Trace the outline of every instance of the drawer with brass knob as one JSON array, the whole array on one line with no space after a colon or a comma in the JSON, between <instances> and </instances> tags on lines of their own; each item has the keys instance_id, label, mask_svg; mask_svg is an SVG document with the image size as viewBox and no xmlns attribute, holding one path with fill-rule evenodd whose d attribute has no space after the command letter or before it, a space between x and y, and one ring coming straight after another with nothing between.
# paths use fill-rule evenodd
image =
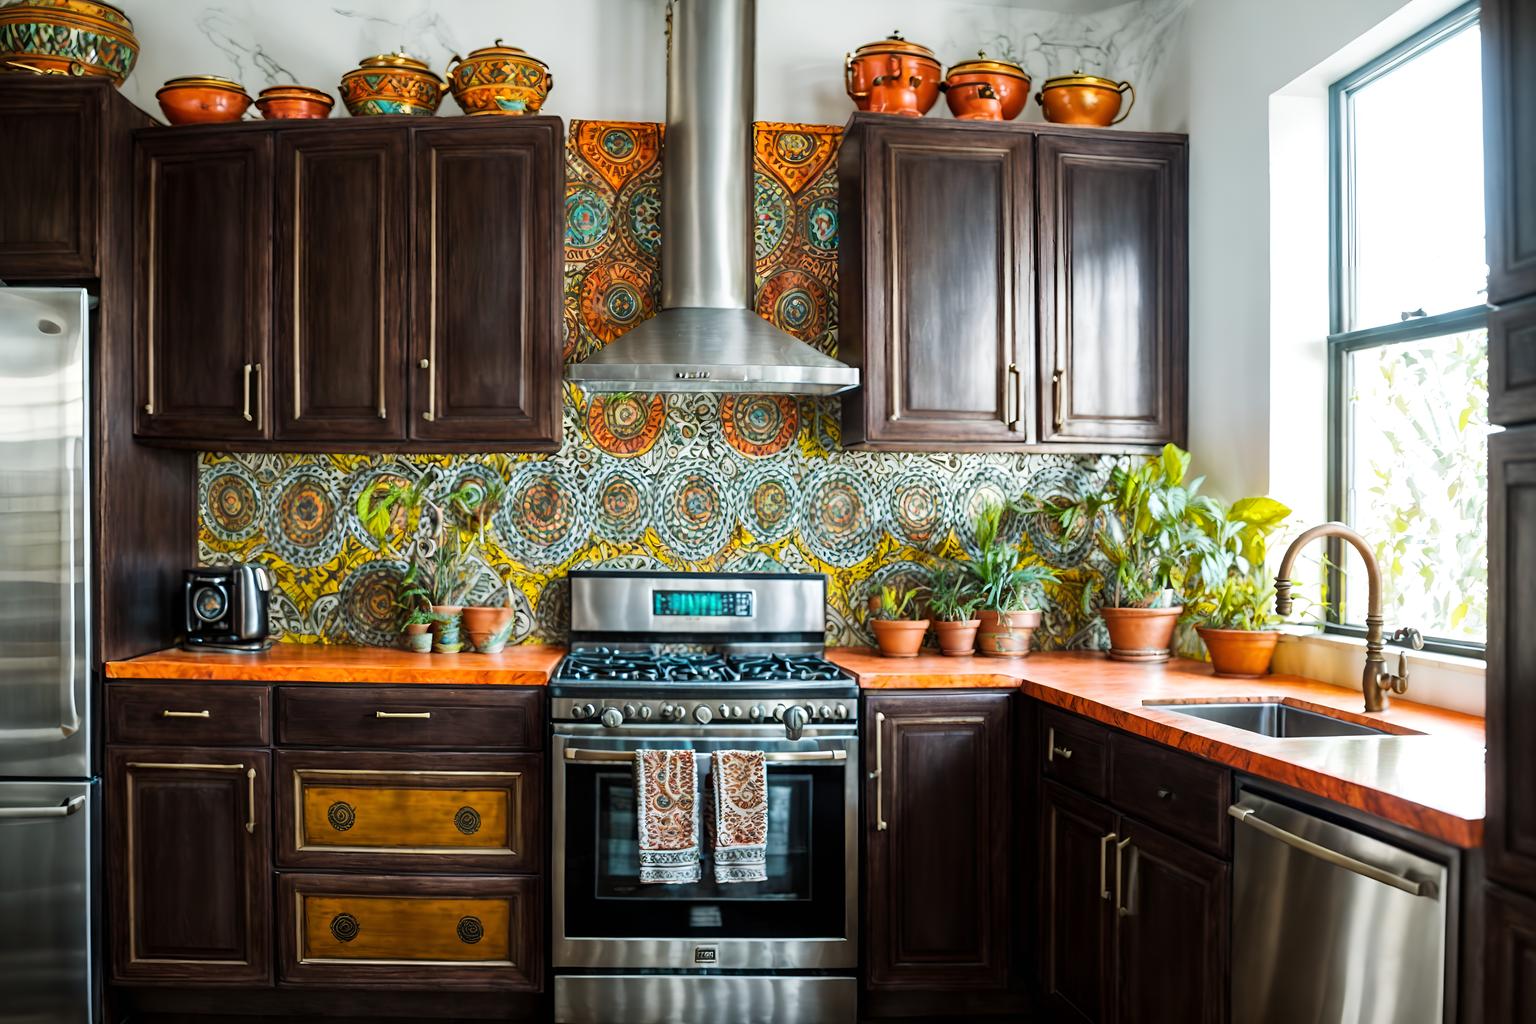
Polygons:
<instances>
[{"instance_id":1,"label":"drawer with brass knob","mask_svg":"<svg viewBox=\"0 0 1536 1024\"><path fill-rule=\"evenodd\" d=\"M508 873L538 871L541 857L536 832L543 782L540 759L534 755L381 753L280 750L277 755L277 862L281 867Z\"/></svg>"},{"instance_id":2,"label":"drawer with brass knob","mask_svg":"<svg viewBox=\"0 0 1536 1024\"><path fill-rule=\"evenodd\" d=\"M280 977L284 983L323 985L329 987L414 987L451 980L456 988L538 989L542 973L536 936L542 919L538 879L443 876L361 876L294 873L282 875L279 882Z\"/></svg>"}]
</instances>

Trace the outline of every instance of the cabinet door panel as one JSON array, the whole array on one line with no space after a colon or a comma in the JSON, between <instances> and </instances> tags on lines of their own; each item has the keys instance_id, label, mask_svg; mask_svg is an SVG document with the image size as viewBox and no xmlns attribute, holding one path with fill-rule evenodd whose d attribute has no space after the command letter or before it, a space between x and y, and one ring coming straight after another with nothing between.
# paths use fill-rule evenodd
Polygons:
<instances>
[{"instance_id":1,"label":"cabinet door panel","mask_svg":"<svg viewBox=\"0 0 1536 1024\"><path fill-rule=\"evenodd\" d=\"M1120 842L1130 841L1114 868L1113 892L1117 917L1116 960L1118 1021L1139 1024L1220 1024L1227 1020L1229 866L1182 843L1122 818L1119 825Z\"/></svg>"},{"instance_id":2,"label":"cabinet door panel","mask_svg":"<svg viewBox=\"0 0 1536 1024\"><path fill-rule=\"evenodd\" d=\"M266 984L271 976L271 888L268 864L270 787L269 753L253 749L116 747L108 754L109 845L112 910L113 978L122 982L194 982L198 984Z\"/></svg>"},{"instance_id":3,"label":"cabinet door panel","mask_svg":"<svg viewBox=\"0 0 1536 1024\"><path fill-rule=\"evenodd\" d=\"M950 443L1019 445L1031 440L1032 399L1022 385L1033 377L1031 262L1032 136L1012 130L962 130L898 124L868 126L862 131L862 202L850 215L862 219L851 234L852 245L863 249L840 261L849 303L863 309L852 321L860 337L849 348L850 358L863 361L863 388L843 400L848 438L894 448Z\"/></svg>"},{"instance_id":4,"label":"cabinet door panel","mask_svg":"<svg viewBox=\"0 0 1536 1024\"><path fill-rule=\"evenodd\" d=\"M1536 293L1536 181L1530 170L1536 163L1536 83L1529 71L1536 54L1536 7L1526 0L1483 0L1479 13L1483 48L1485 167L1489 277L1488 300L1495 305Z\"/></svg>"},{"instance_id":5,"label":"cabinet door panel","mask_svg":"<svg viewBox=\"0 0 1536 1024\"><path fill-rule=\"evenodd\" d=\"M404 347L409 196L408 137L405 129L349 127L280 135L278 144L275 374L274 387L278 414L275 435L280 439L403 439L405 434Z\"/></svg>"},{"instance_id":6,"label":"cabinet door panel","mask_svg":"<svg viewBox=\"0 0 1536 1024\"><path fill-rule=\"evenodd\" d=\"M102 95L95 90L75 83L12 82L0 92L0 152L7 154L3 179L5 200L0 206L0 280L64 279L96 276L96 250L101 160Z\"/></svg>"},{"instance_id":7,"label":"cabinet door panel","mask_svg":"<svg viewBox=\"0 0 1536 1024\"><path fill-rule=\"evenodd\" d=\"M563 252L557 212L564 184L558 122L418 129L413 137L418 217L413 274L414 375L411 437L422 440L499 441L554 445L559 437L559 380L562 344L561 283Z\"/></svg>"},{"instance_id":8,"label":"cabinet door panel","mask_svg":"<svg viewBox=\"0 0 1536 1024\"><path fill-rule=\"evenodd\" d=\"M1536 900L1490 886L1486 895L1485 999L1484 1018L1488 1023L1536 1020Z\"/></svg>"},{"instance_id":9,"label":"cabinet door panel","mask_svg":"<svg viewBox=\"0 0 1536 1024\"><path fill-rule=\"evenodd\" d=\"M1536 621L1536 426L1495 433L1489 439L1489 623L1487 657L1487 758L1488 772L1487 863L1489 877L1524 889L1536 875L1536 798L1530 783L1536 776L1536 746L1529 741L1536 732L1536 640L1530 625Z\"/></svg>"},{"instance_id":10,"label":"cabinet door panel","mask_svg":"<svg viewBox=\"0 0 1536 1024\"><path fill-rule=\"evenodd\" d=\"M879 770L866 797L869 810L867 897L868 978L871 989L1005 989L1008 982L1009 928L1017 919L1011 903L1010 794L1013 784L1008 693L906 697L886 696L869 699L866 712L877 724L873 761Z\"/></svg>"},{"instance_id":11,"label":"cabinet door panel","mask_svg":"<svg viewBox=\"0 0 1536 1024\"><path fill-rule=\"evenodd\" d=\"M1039 292L1041 331L1042 440L1053 441L1161 442L1182 440L1185 431L1186 267L1186 148L1183 144L1045 135L1039 142Z\"/></svg>"},{"instance_id":12,"label":"cabinet door panel","mask_svg":"<svg viewBox=\"0 0 1536 1024\"><path fill-rule=\"evenodd\" d=\"M1536 421L1536 297L1490 312L1488 328L1489 364L1489 418L1492 423L1511 425Z\"/></svg>"},{"instance_id":13,"label":"cabinet door panel","mask_svg":"<svg viewBox=\"0 0 1536 1024\"><path fill-rule=\"evenodd\" d=\"M1113 911L1108 873L1116 842L1115 815L1109 808L1047 781L1042 790L1041 851L1041 981L1043 992L1059 1012L1089 1022L1101 1020L1112 978L1108 970Z\"/></svg>"},{"instance_id":14,"label":"cabinet door panel","mask_svg":"<svg viewBox=\"0 0 1536 1024\"><path fill-rule=\"evenodd\" d=\"M226 134L146 134L137 139L138 221L138 305L135 313L140 397L135 429L143 436L208 440L260 439L267 435L268 348L271 299L272 142L268 132L232 131Z\"/></svg>"}]
</instances>

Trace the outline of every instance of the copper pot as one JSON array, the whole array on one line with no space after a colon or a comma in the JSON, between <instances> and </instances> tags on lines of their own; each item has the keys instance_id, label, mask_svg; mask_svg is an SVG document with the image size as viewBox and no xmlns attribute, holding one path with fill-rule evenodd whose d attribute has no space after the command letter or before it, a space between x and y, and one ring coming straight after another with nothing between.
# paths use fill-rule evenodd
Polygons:
<instances>
[{"instance_id":1,"label":"copper pot","mask_svg":"<svg viewBox=\"0 0 1536 1024\"><path fill-rule=\"evenodd\" d=\"M468 114L534 115L538 113L553 85L553 78L546 64L517 47L508 46L497 38L493 45L475 50L463 59L455 55L450 61L447 74L455 101Z\"/></svg>"},{"instance_id":2,"label":"copper pot","mask_svg":"<svg viewBox=\"0 0 1536 1024\"><path fill-rule=\"evenodd\" d=\"M1000 97L989 83L976 81L961 83L947 88L946 93L949 108L957 119L966 120L999 121L1004 120Z\"/></svg>"},{"instance_id":3,"label":"copper pot","mask_svg":"<svg viewBox=\"0 0 1536 1024\"><path fill-rule=\"evenodd\" d=\"M1256 677L1268 674L1273 656L1280 637L1279 632L1227 629L1199 626L1197 630L1209 653L1215 674L1224 677Z\"/></svg>"},{"instance_id":4,"label":"copper pot","mask_svg":"<svg viewBox=\"0 0 1536 1024\"><path fill-rule=\"evenodd\" d=\"M1023 111L1028 101L1031 81L1027 73L1017 64L1003 59L987 57L984 51L979 51L976 58L958 62L950 67L945 83L946 97L951 113L959 119L1013 120ZM978 116L977 97L981 95L980 84L989 87L997 100L999 111L998 116ZM984 108L990 110L991 104L986 104Z\"/></svg>"},{"instance_id":5,"label":"copper pot","mask_svg":"<svg viewBox=\"0 0 1536 1024\"><path fill-rule=\"evenodd\" d=\"M1070 75L1048 79L1036 97L1048 122L1068 124L1102 126L1117 124L1128 116L1135 103L1135 90L1128 81L1116 82L1106 78L1077 71ZM1130 93L1130 101L1121 113L1122 94Z\"/></svg>"},{"instance_id":6,"label":"copper pot","mask_svg":"<svg viewBox=\"0 0 1536 1024\"><path fill-rule=\"evenodd\" d=\"M450 86L429 69L427 63L401 52L371 56L361 61L359 67L344 73L338 91L349 112L354 116L401 114L427 116L435 114L443 94Z\"/></svg>"},{"instance_id":7,"label":"copper pot","mask_svg":"<svg viewBox=\"0 0 1536 1024\"><path fill-rule=\"evenodd\" d=\"M200 75L175 78L168 81L155 94L168 121L174 125L216 123L238 121L253 102L239 83L218 76Z\"/></svg>"},{"instance_id":8,"label":"copper pot","mask_svg":"<svg viewBox=\"0 0 1536 1024\"><path fill-rule=\"evenodd\" d=\"M301 86L273 86L262 90L254 103L266 119L322 119L328 117L334 104L332 98L322 90Z\"/></svg>"},{"instance_id":9,"label":"copper pot","mask_svg":"<svg viewBox=\"0 0 1536 1024\"><path fill-rule=\"evenodd\" d=\"M1170 608L1126 608L1106 607L1099 609L1111 637L1108 655L1112 660L1140 662L1163 662L1169 659L1173 634L1183 607L1178 606Z\"/></svg>"},{"instance_id":10,"label":"copper pot","mask_svg":"<svg viewBox=\"0 0 1536 1024\"><path fill-rule=\"evenodd\" d=\"M899 59L891 57L887 74L876 77L871 83L868 110L872 112L894 114L919 118L924 112L920 107L920 88L923 81L916 76L906 76L901 73Z\"/></svg>"},{"instance_id":11,"label":"copper pot","mask_svg":"<svg viewBox=\"0 0 1536 1024\"><path fill-rule=\"evenodd\" d=\"M913 109L919 115L927 113L937 101L943 77L941 64L929 48L904 40L897 31L887 38L866 44L845 56L845 89L859 110L874 110L872 92L877 78L896 75L917 93Z\"/></svg>"}]
</instances>

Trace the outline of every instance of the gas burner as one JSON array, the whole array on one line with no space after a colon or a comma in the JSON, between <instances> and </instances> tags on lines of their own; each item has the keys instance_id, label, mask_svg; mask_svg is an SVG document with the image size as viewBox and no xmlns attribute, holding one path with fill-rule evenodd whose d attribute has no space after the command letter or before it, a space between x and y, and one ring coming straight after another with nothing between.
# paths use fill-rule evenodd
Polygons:
<instances>
[{"instance_id":1,"label":"gas burner","mask_svg":"<svg viewBox=\"0 0 1536 1024\"><path fill-rule=\"evenodd\" d=\"M704 682L709 683L799 681L842 682L849 678L841 669L817 655L781 654L725 655L712 652L666 654L601 647L574 650L564 659L555 675L563 682Z\"/></svg>"},{"instance_id":2,"label":"gas burner","mask_svg":"<svg viewBox=\"0 0 1536 1024\"><path fill-rule=\"evenodd\" d=\"M841 669L817 655L784 654L763 655L734 655L727 658L731 669L738 673L737 678L749 681L843 681L848 678Z\"/></svg>"}]
</instances>

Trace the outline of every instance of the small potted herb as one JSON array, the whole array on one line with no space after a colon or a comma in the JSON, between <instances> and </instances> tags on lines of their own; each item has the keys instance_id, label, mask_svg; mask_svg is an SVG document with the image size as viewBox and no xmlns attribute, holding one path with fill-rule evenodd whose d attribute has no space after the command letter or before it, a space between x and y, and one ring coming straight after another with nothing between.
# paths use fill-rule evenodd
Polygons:
<instances>
[{"instance_id":1,"label":"small potted herb","mask_svg":"<svg viewBox=\"0 0 1536 1024\"><path fill-rule=\"evenodd\" d=\"M433 620L433 650L438 653L457 653L462 647L461 621L464 598L470 586L465 570L463 549L456 530L449 530L447 535L429 556L414 563L402 581L401 601L419 600L428 603ZM426 554L418 548L418 555Z\"/></svg>"},{"instance_id":2,"label":"small potted herb","mask_svg":"<svg viewBox=\"0 0 1536 1024\"><path fill-rule=\"evenodd\" d=\"M929 620L916 618L915 601L917 590L884 585L877 600L871 602L870 621L881 655L887 657L915 657L920 649L929 624Z\"/></svg>"},{"instance_id":3,"label":"small potted herb","mask_svg":"<svg viewBox=\"0 0 1536 1024\"><path fill-rule=\"evenodd\" d=\"M1203 521L1205 537L1200 543L1185 594L1197 631L1208 650L1216 676L1257 677L1267 674L1281 633L1272 628L1282 620L1274 612L1274 588L1267 578L1265 566L1268 538L1290 514L1290 508L1268 497L1244 498Z\"/></svg>"},{"instance_id":4,"label":"small potted herb","mask_svg":"<svg viewBox=\"0 0 1536 1024\"><path fill-rule=\"evenodd\" d=\"M973 615L983 599L975 590L972 580L964 567L952 562L946 562L934 567L931 573L928 591L928 609L934 620L933 627L941 654L949 656L967 656L974 653L977 634L981 621Z\"/></svg>"},{"instance_id":5,"label":"small potted herb","mask_svg":"<svg viewBox=\"0 0 1536 1024\"><path fill-rule=\"evenodd\" d=\"M1003 539L1001 529L1006 506L990 502L978 511L973 527L977 545L976 557L964 564L971 585L979 600L978 650L984 655L1003 657L1021 657L1029 654L1033 634L1042 622L1042 611L1032 607L1028 596L1033 588L1056 577L1055 571L1037 561L1026 559L1020 547Z\"/></svg>"},{"instance_id":6,"label":"small potted herb","mask_svg":"<svg viewBox=\"0 0 1536 1024\"><path fill-rule=\"evenodd\" d=\"M402 631L404 646L415 653L431 653L433 639L430 629L435 620L433 615L427 608L417 605L407 615L403 624Z\"/></svg>"}]
</instances>

